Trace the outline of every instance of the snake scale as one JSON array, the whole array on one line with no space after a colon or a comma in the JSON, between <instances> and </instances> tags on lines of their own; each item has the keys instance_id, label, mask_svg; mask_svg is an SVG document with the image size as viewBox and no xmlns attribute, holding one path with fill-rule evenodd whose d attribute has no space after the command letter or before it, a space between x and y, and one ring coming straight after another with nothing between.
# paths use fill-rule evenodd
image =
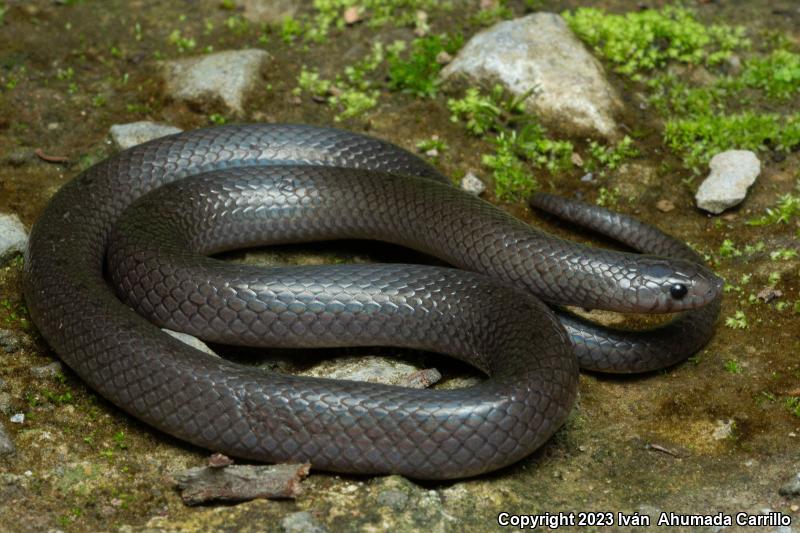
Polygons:
<instances>
[{"instance_id":1,"label":"snake scale","mask_svg":"<svg viewBox=\"0 0 800 533\"><path fill-rule=\"evenodd\" d=\"M486 202L456 189L435 168L395 145L363 135L311 125L226 125L171 135L128 149L86 170L55 194L32 229L26 261L25 292L32 319L54 350L92 388L130 414L163 431L200 446L242 458L269 462L310 461L315 469L355 473L397 473L426 480L473 476L508 465L533 452L562 425L575 400L579 367L612 372L648 371L678 362L708 341L718 312L721 283L686 246L664 234L621 215L546 195L535 196L532 205L606 233L641 251L662 254L669 258L591 248L542 233ZM220 342L278 347L399 346L434 351L466 361L489 376L477 386L453 390L416 390L393 386L268 373L200 353L161 331L149 322ZM261 268L225 263L207 256L229 249L268 244L347 238L388 241L425 252L459 268L401 264L341 265ZM630 312L684 312L666 326L645 332L607 330L558 308L558 316L543 302ZM105 278L106 273L118 285L120 298Z\"/></svg>"}]
</instances>

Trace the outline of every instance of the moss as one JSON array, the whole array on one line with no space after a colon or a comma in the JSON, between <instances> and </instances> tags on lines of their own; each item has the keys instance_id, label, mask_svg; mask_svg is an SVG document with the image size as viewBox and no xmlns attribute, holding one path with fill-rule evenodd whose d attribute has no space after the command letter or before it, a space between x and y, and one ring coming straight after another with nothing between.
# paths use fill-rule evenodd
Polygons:
<instances>
[{"instance_id":1,"label":"moss","mask_svg":"<svg viewBox=\"0 0 800 533\"><path fill-rule=\"evenodd\" d=\"M614 146L605 146L596 141L589 141L589 151L591 158L587 165L587 170L595 171L596 170L614 170L620 167L623 162L640 154L639 150L633 146L633 141L627 134L621 141Z\"/></svg>"},{"instance_id":2,"label":"moss","mask_svg":"<svg viewBox=\"0 0 800 533\"><path fill-rule=\"evenodd\" d=\"M682 156L686 165L699 172L701 166L707 163L714 154L731 149L745 149L760 151L773 147L787 151L800 143L798 127L800 116L783 118L776 114L748 112L728 115L707 114L669 120L665 123L664 138L666 145Z\"/></svg>"},{"instance_id":3,"label":"moss","mask_svg":"<svg viewBox=\"0 0 800 533\"><path fill-rule=\"evenodd\" d=\"M730 316L725 319L725 325L732 329L747 329L749 326L747 318L744 312L738 309L733 316Z\"/></svg>"},{"instance_id":4,"label":"moss","mask_svg":"<svg viewBox=\"0 0 800 533\"><path fill-rule=\"evenodd\" d=\"M454 54L463 45L463 38L459 35L448 35L444 34L425 37L413 40L406 58L403 51L397 48L390 51L387 59L388 65L389 87L394 90L398 90L422 97L432 97L436 95L439 83L438 75L442 68L442 64L438 60L438 56L443 52Z\"/></svg>"},{"instance_id":5,"label":"moss","mask_svg":"<svg viewBox=\"0 0 800 533\"><path fill-rule=\"evenodd\" d=\"M800 55L784 50L776 50L764 58L756 58L749 60L741 77L743 82L750 87L756 87L764 91L769 97L777 99L788 99L800 90Z\"/></svg>"},{"instance_id":6,"label":"moss","mask_svg":"<svg viewBox=\"0 0 800 533\"><path fill-rule=\"evenodd\" d=\"M619 15L611 14L597 8L581 8L571 12L565 12L564 16L573 31L600 54L614 64L617 71L638 80L643 73L665 66L670 60L688 64L717 64L729 55L732 50L748 46L749 42L744 36L744 30L723 25L705 25L695 19L691 12L679 7L667 6L659 10L646 10Z\"/></svg>"},{"instance_id":7,"label":"moss","mask_svg":"<svg viewBox=\"0 0 800 533\"><path fill-rule=\"evenodd\" d=\"M475 136L487 138L495 145L494 154L485 154L482 158L482 163L492 170L495 183L495 194L500 200L515 201L522 199L536 189L536 181L526 167L546 168L550 173L570 168L573 146L571 142L549 138L545 129L537 122L536 117L525 111L524 102L528 94L518 95L508 94L499 84L488 94L483 94L476 88L467 88L464 98L449 98L447 105L451 112L451 122L464 122L468 131Z\"/></svg>"},{"instance_id":8,"label":"moss","mask_svg":"<svg viewBox=\"0 0 800 533\"><path fill-rule=\"evenodd\" d=\"M390 22L400 26L416 24L418 11L430 11L438 9L446 9L450 7L449 2L439 2L435 0L314 0L313 5L315 13L310 24L310 28L307 34L307 39L318 42L325 40L331 27L344 28L345 24L343 15L348 8L357 7L369 26L375 27L382 26Z\"/></svg>"},{"instance_id":9,"label":"moss","mask_svg":"<svg viewBox=\"0 0 800 533\"><path fill-rule=\"evenodd\" d=\"M767 208L765 214L760 217L748 220L747 224L751 226L760 226L780 223L785 224L789 223L792 219L800 215L800 196L789 193L781 196L776 206Z\"/></svg>"},{"instance_id":10,"label":"moss","mask_svg":"<svg viewBox=\"0 0 800 533\"><path fill-rule=\"evenodd\" d=\"M337 122L358 116L375 107L377 103L380 91L374 87L375 83L370 79L369 74L376 70L384 58L383 44L376 42L370 53L356 63L345 67L343 75L338 75L335 81L328 80L320 77L319 73L314 69L309 69L304 65L297 79L298 85L293 91L296 96L308 92L315 100L324 102L338 111L334 118Z\"/></svg>"},{"instance_id":11,"label":"moss","mask_svg":"<svg viewBox=\"0 0 800 533\"><path fill-rule=\"evenodd\" d=\"M471 87L466 90L464 97L448 99L447 106L451 113L451 121L455 122L464 121L469 133L478 136L498 128L498 121L502 112L499 106L495 103L495 99L490 96L481 94L479 88Z\"/></svg>"}]
</instances>

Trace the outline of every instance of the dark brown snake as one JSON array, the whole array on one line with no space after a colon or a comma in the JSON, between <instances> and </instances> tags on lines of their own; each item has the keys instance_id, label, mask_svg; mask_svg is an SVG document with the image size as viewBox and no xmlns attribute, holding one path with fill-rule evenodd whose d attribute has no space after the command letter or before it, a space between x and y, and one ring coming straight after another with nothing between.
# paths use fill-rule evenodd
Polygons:
<instances>
[{"instance_id":1,"label":"dark brown snake","mask_svg":"<svg viewBox=\"0 0 800 533\"><path fill-rule=\"evenodd\" d=\"M534 205L599 229L641 250L669 255L671 259L591 248L541 233L488 203L456 189L430 165L390 143L343 131L300 125L247 125L195 130L138 145L98 164L63 187L50 201L32 231L26 263L25 292L31 315L46 340L76 373L107 399L149 424L196 445L244 458L269 462L310 461L316 469L358 473L398 473L417 478L439 479L471 476L503 467L531 453L561 426L575 401L579 359L583 367L614 372L642 371L669 366L695 351L710 337L719 308L720 281L684 245L650 227L611 212L544 195L533 198ZM440 352L468 362L489 375L479 386L455 390L424 390L268 373L200 353L160 331L132 307L158 324L210 340L280 347L401 346ZM314 266L262 269L223 263L206 255L234 248L266 244L344 238L384 240L426 252L462 269L400 264ZM641 312L685 312L666 326L651 332L610 331L568 314L557 316L533 294L552 304ZM125 303L117 298L104 277L104 268L120 286Z\"/></svg>"}]
</instances>

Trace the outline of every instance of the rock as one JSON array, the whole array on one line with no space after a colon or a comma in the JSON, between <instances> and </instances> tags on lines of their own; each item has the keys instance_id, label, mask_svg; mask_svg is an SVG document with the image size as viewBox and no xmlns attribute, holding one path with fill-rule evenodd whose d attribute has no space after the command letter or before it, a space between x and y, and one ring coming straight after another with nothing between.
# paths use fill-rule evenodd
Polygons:
<instances>
[{"instance_id":1,"label":"rock","mask_svg":"<svg viewBox=\"0 0 800 533\"><path fill-rule=\"evenodd\" d=\"M314 520L310 512L305 511L291 513L282 519L281 525L285 533L324 533L329 530L323 525Z\"/></svg>"},{"instance_id":2,"label":"rock","mask_svg":"<svg viewBox=\"0 0 800 533\"><path fill-rule=\"evenodd\" d=\"M279 23L286 18L296 15L298 4L292 0L237 0L236 5L243 9L243 16L251 22L262 23Z\"/></svg>"},{"instance_id":3,"label":"rock","mask_svg":"<svg viewBox=\"0 0 800 533\"><path fill-rule=\"evenodd\" d=\"M34 377L41 378L54 378L62 372L63 368L61 362L57 361L53 361L55 362L39 367L34 367L30 369L31 373Z\"/></svg>"},{"instance_id":4,"label":"rock","mask_svg":"<svg viewBox=\"0 0 800 533\"><path fill-rule=\"evenodd\" d=\"M589 183L593 181L594 179L594 174L591 172L589 172L585 174L580 178L581 183L582 182Z\"/></svg>"},{"instance_id":5,"label":"rock","mask_svg":"<svg viewBox=\"0 0 800 533\"><path fill-rule=\"evenodd\" d=\"M13 441L2 423L0 423L0 457L6 456L14 454L16 449Z\"/></svg>"},{"instance_id":6,"label":"rock","mask_svg":"<svg viewBox=\"0 0 800 533\"><path fill-rule=\"evenodd\" d=\"M665 199L661 199L656 202L656 208L660 211L666 213L671 211L675 209L675 205L672 201Z\"/></svg>"},{"instance_id":7,"label":"rock","mask_svg":"<svg viewBox=\"0 0 800 533\"><path fill-rule=\"evenodd\" d=\"M444 65L445 65L449 64L452 60L453 59L451 55L447 52L443 50L437 54L436 59L437 64Z\"/></svg>"},{"instance_id":8,"label":"rock","mask_svg":"<svg viewBox=\"0 0 800 533\"><path fill-rule=\"evenodd\" d=\"M17 413L13 415L12 415L9 420L13 423L21 424L25 422L25 417L24 413Z\"/></svg>"},{"instance_id":9,"label":"rock","mask_svg":"<svg viewBox=\"0 0 800 533\"><path fill-rule=\"evenodd\" d=\"M424 488L400 476L392 475L373 479L369 484L370 508L378 507L391 511L380 515L387 517L381 525L381 530L402 531L449 531L456 526L456 518L446 511L441 494L437 491Z\"/></svg>"},{"instance_id":10,"label":"rock","mask_svg":"<svg viewBox=\"0 0 800 533\"><path fill-rule=\"evenodd\" d=\"M379 356L368 356L362 357L347 356L329 360L325 360L300 373L300 375L387 384L398 385L414 380L413 375L421 370L410 364L387 357Z\"/></svg>"},{"instance_id":11,"label":"rock","mask_svg":"<svg viewBox=\"0 0 800 533\"><path fill-rule=\"evenodd\" d=\"M27 246L28 236L24 226L17 215L0 213L0 264L7 260L12 256L18 253L23 253Z\"/></svg>"},{"instance_id":12,"label":"rock","mask_svg":"<svg viewBox=\"0 0 800 533\"><path fill-rule=\"evenodd\" d=\"M216 357L220 357L212 350L201 340L191 335L162 328L162 331L190 346L203 352Z\"/></svg>"},{"instance_id":13,"label":"rock","mask_svg":"<svg viewBox=\"0 0 800 533\"><path fill-rule=\"evenodd\" d=\"M488 86L499 82L516 95L530 93L525 102L528 109L537 114L546 125L565 134L598 136L613 140L620 136L614 118L624 107L618 94L605 78L603 67L573 34L559 14L539 12L513 20L503 21L475 35L443 70L441 76L449 85L456 85L464 82Z\"/></svg>"},{"instance_id":14,"label":"rock","mask_svg":"<svg viewBox=\"0 0 800 533\"><path fill-rule=\"evenodd\" d=\"M30 150L24 150L20 149L12 152L5 157L6 162L13 167L19 167L31 162L34 161L34 153Z\"/></svg>"},{"instance_id":15,"label":"rock","mask_svg":"<svg viewBox=\"0 0 800 533\"><path fill-rule=\"evenodd\" d=\"M473 194L478 195L482 194L486 190L486 186L484 183L477 175L470 171L462 178L460 183L461 189L465 191Z\"/></svg>"},{"instance_id":16,"label":"rock","mask_svg":"<svg viewBox=\"0 0 800 533\"><path fill-rule=\"evenodd\" d=\"M205 111L217 108L221 103L227 111L240 115L244 113L243 105L245 96L261 80L261 73L271 57L265 51L256 49L228 51L167 62L163 65L167 93L173 98Z\"/></svg>"},{"instance_id":17,"label":"rock","mask_svg":"<svg viewBox=\"0 0 800 533\"><path fill-rule=\"evenodd\" d=\"M421 389L428 388L442 379L442 375L436 368L429 368L414 372L403 377L397 384L404 387Z\"/></svg>"},{"instance_id":18,"label":"rock","mask_svg":"<svg viewBox=\"0 0 800 533\"><path fill-rule=\"evenodd\" d=\"M6 392L0 392L0 413L6 416L10 416L12 412L12 398L10 394Z\"/></svg>"},{"instance_id":19,"label":"rock","mask_svg":"<svg viewBox=\"0 0 800 533\"><path fill-rule=\"evenodd\" d=\"M208 460L207 464L209 468L224 468L229 466L233 464L233 460L229 457L221 453L218 452L211 455Z\"/></svg>"},{"instance_id":20,"label":"rock","mask_svg":"<svg viewBox=\"0 0 800 533\"><path fill-rule=\"evenodd\" d=\"M15 352L20 350L25 346L29 344L29 340L26 335L13 330L0 328L0 349L7 353Z\"/></svg>"},{"instance_id":21,"label":"rock","mask_svg":"<svg viewBox=\"0 0 800 533\"><path fill-rule=\"evenodd\" d=\"M779 488L779 492L782 496L791 497L800 496L800 471L788 481Z\"/></svg>"},{"instance_id":22,"label":"rock","mask_svg":"<svg viewBox=\"0 0 800 533\"><path fill-rule=\"evenodd\" d=\"M745 197L748 189L755 181L761 170L761 163L754 152L747 150L731 150L714 155L709 164L711 171L708 177L702 182L695 196L696 203L698 207L715 214L720 214L726 209L739 204Z\"/></svg>"},{"instance_id":23,"label":"rock","mask_svg":"<svg viewBox=\"0 0 800 533\"><path fill-rule=\"evenodd\" d=\"M343 19L346 25L351 25L356 24L362 20L361 9L357 6L351 6L344 10Z\"/></svg>"},{"instance_id":24,"label":"rock","mask_svg":"<svg viewBox=\"0 0 800 533\"><path fill-rule=\"evenodd\" d=\"M310 469L310 463L301 464L253 465L235 465L222 468L213 467L192 468L172 475L175 484L181 492L181 497L186 505L195 505L211 501L245 501L257 498L294 498L301 493L300 482L307 476Z\"/></svg>"},{"instance_id":25,"label":"rock","mask_svg":"<svg viewBox=\"0 0 800 533\"><path fill-rule=\"evenodd\" d=\"M142 143L171 134L178 133L184 131L179 128L173 126L147 121L141 121L130 123L113 125L110 129L110 135L114 144L118 149L123 150Z\"/></svg>"}]
</instances>

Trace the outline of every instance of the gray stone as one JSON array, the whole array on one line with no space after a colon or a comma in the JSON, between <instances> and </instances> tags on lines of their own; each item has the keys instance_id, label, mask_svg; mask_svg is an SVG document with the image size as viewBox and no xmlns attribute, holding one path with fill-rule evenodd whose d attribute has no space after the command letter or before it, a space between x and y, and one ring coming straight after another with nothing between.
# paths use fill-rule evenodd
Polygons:
<instances>
[{"instance_id":1,"label":"gray stone","mask_svg":"<svg viewBox=\"0 0 800 533\"><path fill-rule=\"evenodd\" d=\"M7 353L12 353L20 350L25 346L29 345L29 340L25 334L9 329L4 329L0 328L0 349Z\"/></svg>"},{"instance_id":2,"label":"gray stone","mask_svg":"<svg viewBox=\"0 0 800 533\"><path fill-rule=\"evenodd\" d=\"M793 476L793 477L780 487L779 492L782 496L791 497L800 496L800 472L799 472Z\"/></svg>"},{"instance_id":3,"label":"gray stone","mask_svg":"<svg viewBox=\"0 0 800 533\"><path fill-rule=\"evenodd\" d=\"M729 208L739 204L746 196L748 189L755 181L761 170L761 163L754 152L747 150L730 150L716 155L711 159L709 166L711 171L709 175L701 184L695 196L697 207L718 215Z\"/></svg>"},{"instance_id":4,"label":"gray stone","mask_svg":"<svg viewBox=\"0 0 800 533\"><path fill-rule=\"evenodd\" d=\"M13 441L1 421L0 423L0 457L14 454L16 449Z\"/></svg>"},{"instance_id":5,"label":"gray stone","mask_svg":"<svg viewBox=\"0 0 800 533\"><path fill-rule=\"evenodd\" d=\"M12 402L12 398L10 394L6 392L0 392L0 413L6 416L10 416L13 411Z\"/></svg>"},{"instance_id":6,"label":"gray stone","mask_svg":"<svg viewBox=\"0 0 800 533\"><path fill-rule=\"evenodd\" d=\"M462 189L467 192L477 195L482 194L486 190L486 186L482 180L478 176L472 172L468 172L461 180L460 184Z\"/></svg>"},{"instance_id":7,"label":"gray stone","mask_svg":"<svg viewBox=\"0 0 800 533\"><path fill-rule=\"evenodd\" d=\"M618 139L619 133L614 117L624 108L620 97L606 79L602 66L573 34L561 16L553 13L535 13L518 19L501 22L475 35L442 72L441 77L451 85L461 82L486 86L500 83L516 95L530 94L525 101L527 108L538 115L546 125L567 134L600 136L610 139Z\"/></svg>"},{"instance_id":8,"label":"gray stone","mask_svg":"<svg viewBox=\"0 0 800 533\"><path fill-rule=\"evenodd\" d=\"M118 149L123 150L151 140L175 133L179 133L183 131L179 128L173 126L147 121L140 121L131 123L113 125L110 129L110 135L114 144Z\"/></svg>"},{"instance_id":9,"label":"gray stone","mask_svg":"<svg viewBox=\"0 0 800 533\"><path fill-rule=\"evenodd\" d=\"M240 115L244 113L243 105L246 94L257 85L261 78L261 73L271 57L265 51L256 49L241 50L229 51L166 62L163 66L167 92L173 98L204 110L213 109L221 104L227 111Z\"/></svg>"},{"instance_id":10,"label":"gray stone","mask_svg":"<svg viewBox=\"0 0 800 533\"><path fill-rule=\"evenodd\" d=\"M55 361L52 363L39 367L34 367L30 369L31 373L34 377L41 378L53 378L57 376L61 373L63 368L61 363L59 361Z\"/></svg>"},{"instance_id":11,"label":"gray stone","mask_svg":"<svg viewBox=\"0 0 800 533\"><path fill-rule=\"evenodd\" d=\"M220 357L201 340L195 337L185 333L170 330L161 328L163 331L182 342L192 347L210 355L217 357Z\"/></svg>"},{"instance_id":12,"label":"gray stone","mask_svg":"<svg viewBox=\"0 0 800 533\"><path fill-rule=\"evenodd\" d=\"M409 376L419 371L417 367L401 361L387 357L379 356L346 356L329 360L325 360L303 371L299 375L337 379L396 385L405 383Z\"/></svg>"},{"instance_id":13,"label":"gray stone","mask_svg":"<svg viewBox=\"0 0 800 533\"><path fill-rule=\"evenodd\" d=\"M20 149L12 152L6 156L5 161L10 165L14 167L19 167L31 162L35 160L34 156L33 151L29 150Z\"/></svg>"},{"instance_id":14,"label":"gray stone","mask_svg":"<svg viewBox=\"0 0 800 533\"><path fill-rule=\"evenodd\" d=\"M283 530L287 533L324 533L329 530L323 525L317 522L309 512L302 511L300 512L296 512L285 516L281 523Z\"/></svg>"},{"instance_id":15,"label":"gray stone","mask_svg":"<svg viewBox=\"0 0 800 533\"><path fill-rule=\"evenodd\" d=\"M18 253L23 253L27 246L28 236L24 226L16 214L10 214L0 213L0 263L5 260Z\"/></svg>"}]
</instances>

